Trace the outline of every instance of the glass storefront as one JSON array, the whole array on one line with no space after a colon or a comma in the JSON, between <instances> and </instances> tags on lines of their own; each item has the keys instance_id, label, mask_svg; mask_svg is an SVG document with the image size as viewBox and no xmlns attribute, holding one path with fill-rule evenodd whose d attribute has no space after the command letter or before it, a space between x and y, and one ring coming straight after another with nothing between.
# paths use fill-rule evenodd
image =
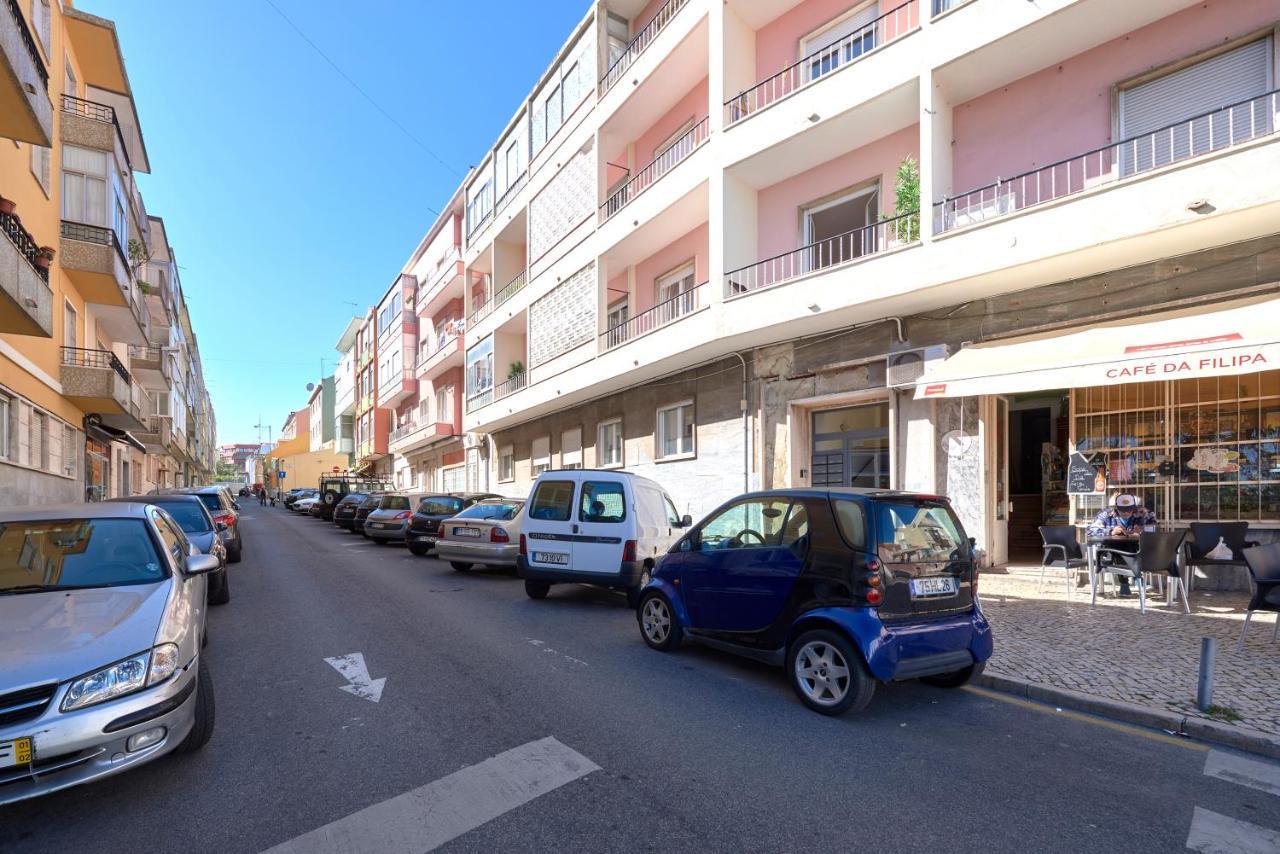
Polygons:
<instances>
[{"instance_id":1,"label":"glass storefront","mask_svg":"<svg viewBox=\"0 0 1280 854\"><path fill-rule=\"evenodd\" d=\"M814 486L834 486L876 488L890 488L889 407L887 403L873 403L833 410L815 412L812 416L812 472L811 481Z\"/></svg>"}]
</instances>

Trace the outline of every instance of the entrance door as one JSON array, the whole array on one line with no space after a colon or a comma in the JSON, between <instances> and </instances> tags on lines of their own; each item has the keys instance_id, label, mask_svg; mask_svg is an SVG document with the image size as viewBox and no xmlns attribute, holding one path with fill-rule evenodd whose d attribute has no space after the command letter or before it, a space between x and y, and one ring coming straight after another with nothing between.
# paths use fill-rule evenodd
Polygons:
<instances>
[{"instance_id":1,"label":"entrance door","mask_svg":"<svg viewBox=\"0 0 1280 854\"><path fill-rule=\"evenodd\" d=\"M987 430L991 438L988 470L989 520L988 556L992 565L999 565L1008 562L1008 543L1009 517L1011 510L1008 487L1009 428L1009 403L1007 397L997 396L992 399Z\"/></svg>"},{"instance_id":2,"label":"entrance door","mask_svg":"<svg viewBox=\"0 0 1280 854\"><path fill-rule=\"evenodd\" d=\"M815 486L882 488L890 488L888 403L875 403L814 413L812 419L811 484Z\"/></svg>"}]
</instances>

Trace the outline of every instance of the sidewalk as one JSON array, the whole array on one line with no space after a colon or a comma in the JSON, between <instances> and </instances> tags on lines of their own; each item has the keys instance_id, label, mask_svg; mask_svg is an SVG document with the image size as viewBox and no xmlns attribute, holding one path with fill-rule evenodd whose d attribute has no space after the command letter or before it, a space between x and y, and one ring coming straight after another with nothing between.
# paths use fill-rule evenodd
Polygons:
<instances>
[{"instance_id":1,"label":"sidewalk","mask_svg":"<svg viewBox=\"0 0 1280 854\"><path fill-rule=\"evenodd\" d=\"M1245 594L1195 591L1191 595L1192 614L1164 605L1164 596L1148 597L1146 614L1139 614L1137 597L1123 600L1099 598L1097 608L1090 608L1088 588L1073 589L1069 600L1061 573L1047 575L1044 590L1037 593L1038 570L1013 569L1007 574L984 572L980 584L981 602L995 633L995 652L986 669L987 675L1041 684L1144 707L1152 710L1202 718L1280 736L1280 642L1272 642L1273 614L1255 614L1242 654L1234 649L1244 617ZM1217 638L1214 699L1216 714L1203 714L1195 706L1201 637Z\"/></svg>"}]
</instances>

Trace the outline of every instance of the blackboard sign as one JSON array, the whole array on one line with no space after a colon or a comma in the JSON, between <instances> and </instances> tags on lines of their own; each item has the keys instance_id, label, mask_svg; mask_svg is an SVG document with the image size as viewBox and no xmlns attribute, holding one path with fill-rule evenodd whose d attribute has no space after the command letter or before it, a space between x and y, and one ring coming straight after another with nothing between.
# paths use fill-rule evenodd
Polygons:
<instances>
[{"instance_id":1,"label":"blackboard sign","mask_svg":"<svg viewBox=\"0 0 1280 854\"><path fill-rule=\"evenodd\" d=\"M1083 454L1077 452L1071 454L1068 466L1066 481L1066 490L1068 494L1079 495L1102 494L1106 492L1107 483L1104 465L1100 463L1096 464L1087 459Z\"/></svg>"}]
</instances>

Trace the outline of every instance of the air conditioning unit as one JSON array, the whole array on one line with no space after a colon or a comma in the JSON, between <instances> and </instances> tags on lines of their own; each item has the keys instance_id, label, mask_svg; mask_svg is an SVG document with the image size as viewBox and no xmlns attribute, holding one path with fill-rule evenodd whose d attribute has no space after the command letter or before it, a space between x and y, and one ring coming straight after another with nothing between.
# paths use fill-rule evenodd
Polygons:
<instances>
[{"instance_id":1,"label":"air conditioning unit","mask_svg":"<svg viewBox=\"0 0 1280 854\"><path fill-rule=\"evenodd\" d=\"M488 435L483 433L473 432L467 432L463 434L464 448L467 450L484 447Z\"/></svg>"},{"instance_id":2,"label":"air conditioning unit","mask_svg":"<svg viewBox=\"0 0 1280 854\"><path fill-rule=\"evenodd\" d=\"M891 388L905 388L913 386L922 377L929 366L946 358L949 354L949 348L945 345L936 345L931 347L890 353L886 359L886 385Z\"/></svg>"}]
</instances>

